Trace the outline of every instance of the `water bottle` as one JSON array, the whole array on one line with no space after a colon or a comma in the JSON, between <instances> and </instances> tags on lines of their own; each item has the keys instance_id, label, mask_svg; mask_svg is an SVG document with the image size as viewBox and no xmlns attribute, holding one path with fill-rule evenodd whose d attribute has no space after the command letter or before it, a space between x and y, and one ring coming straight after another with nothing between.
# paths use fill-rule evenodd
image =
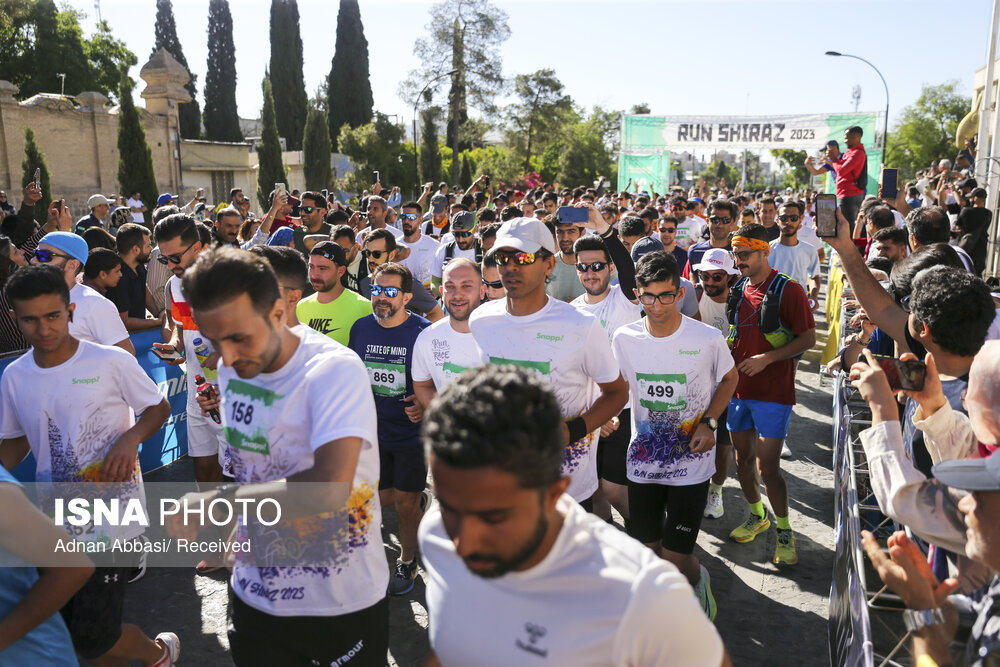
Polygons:
<instances>
[{"instance_id":1,"label":"water bottle","mask_svg":"<svg viewBox=\"0 0 1000 667\"><path fill-rule=\"evenodd\" d=\"M198 394L206 398L212 398L215 393L215 387L210 383L201 375L196 375L195 380ZM208 410L210 416L216 424L221 424L221 416L219 412L215 407Z\"/></svg>"},{"instance_id":2,"label":"water bottle","mask_svg":"<svg viewBox=\"0 0 1000 667\"><path fill-rule=\"evenodd\" d=\"M212 351L208 344L199 337L193 340L195 354L200 365L204 373L205 378L210 382L214 382L218 378L217 370L206 367L206 362Z\"/></svg>"}]
</instances>

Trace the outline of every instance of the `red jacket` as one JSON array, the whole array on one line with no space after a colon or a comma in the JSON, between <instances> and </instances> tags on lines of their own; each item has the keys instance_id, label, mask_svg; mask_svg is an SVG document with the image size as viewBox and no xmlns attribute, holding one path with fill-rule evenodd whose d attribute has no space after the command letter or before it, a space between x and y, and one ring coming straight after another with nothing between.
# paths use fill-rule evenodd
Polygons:
<instances>
[{"instance_id":1,"label":"red jacket","mask_svg":"<svg viewBox=\"0 0 1000 667\"><path fill-rule=\"evenodd\" d=\"M853 148L849 148L838 162L836 169L836 195L839 199L861 194L865 194L865 190L857 186L857 181L866 167L867 159L864 147L861 143Z\"/></svg>"}]
</instances>

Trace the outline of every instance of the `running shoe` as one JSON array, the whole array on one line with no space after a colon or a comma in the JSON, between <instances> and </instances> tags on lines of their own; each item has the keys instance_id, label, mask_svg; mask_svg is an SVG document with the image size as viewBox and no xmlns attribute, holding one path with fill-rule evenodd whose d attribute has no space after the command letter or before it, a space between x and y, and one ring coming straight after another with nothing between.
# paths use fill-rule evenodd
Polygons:
<instances>
[{"instance_id":1,"label":"running shoe","mask_svg":"<svg viewBox=\"0 0 1000 667\"><path fill-rule=\"evenodd\" d=\"M172 632L165 632L158 634L155 638L157 645L164 647L165 651L164 656L152 667L168 667L176 664L179 658L180 650L180 641L176 634Z\"/></svg>"},{"instance_id":2,"label":"running shoe","mask_svg":"<svg viewBox=\"0 0 1000 667\"><path fill-rule=\"evenodd\" d=\"M720 519L724 514L723 500L721 490L717 492L709 492L705 510L704 511L704 517L712 519Z\"/></svg>"},{"instance_id":3,"label":"running shoe","mask_svg":"<svg viewBox=\"0 0 1000 667\"><path fill-rule=\"evenodd\" d=\"M796 543L794 534L791 529L777 529L777 542L774 556L773 563L777 565L782 564L793 565L797 563Z\"/></svg>"},{"instance_id":4,"label":"running shoe","mask_svg":"<svg viewBox=\"0 0 1000 667\"><path fill-rule=\"evenodd\" d=\"M419 501L421 512L425 514L430 504L432 496L428 489L422 489Z\"/></svg>"},{"instance_id":5,"label":"running shoe","mask_svg":"<svg viewBox=\"0 0 1000 667\"><path fill-rule=\"evenodd\" d=\"M401 596L406 594L413 590L417 573L417 569L416 558L408 564L397 559L395 571L392 576L389 583L388 590L389 594L396 596Z\"/></svg>"},{"instance_id":6,"label":"running shoe","mask_svg":"<svg viewBox=\"0 0 1000 667\"><path fill-rule=\"evenodd\" d=\"M766 515L763 518L751 512L747 520L742 524L734 529L730 534L730 538L735 541L741 543L751 542L757 535L767 530L770 526L770 522Z\"/></svg>"},{"instance_id":7,"label":"running shoe","mask_svg":"<svg viewBox=\"0 0 1000 667\"><path fill-rule=\"evenodd\" d=\"M702 608L711 622L714 622L717 612L717 606L711 589L709 573L704 565L700 565L700 580L695 588L695 592Z\"/></svg>"},{"instance_id":8,"label":"running shoe","mask_svg":"<svg viewBox=\"0 0 1000 667\"><path fill-rule=\"evenodd\" d=\"M786 443L783 442L781 451L780 458L785 459L790 459L792 456L792 452Z\"/></svg>"}]
</instances>

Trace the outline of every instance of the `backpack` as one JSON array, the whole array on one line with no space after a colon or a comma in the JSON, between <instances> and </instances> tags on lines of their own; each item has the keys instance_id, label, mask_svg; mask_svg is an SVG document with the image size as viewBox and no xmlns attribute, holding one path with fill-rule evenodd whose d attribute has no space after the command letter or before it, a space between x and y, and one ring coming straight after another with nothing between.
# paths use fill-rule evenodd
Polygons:
<instances>
[{"instance_id":1,"label":"backpack","mask_svg":"<svg viewBox=\"0 0 1000 667\"><path fill-rule=\"evenodd\" d=\"M455 250L457 246L457 241L453 240L445 246L445 252L444 259L442 263L442 268L450 262L454 255ZM483 257L481 242L477 240L474 247L475 251L475 262L480 265L482 264L482 255Z\"/></svg>"},{"instance_id":2,"label":"backpack","mask_svg":"<svg viewBox=\"0 0 1000 667\"><path fill-rule=\"evenodd\" d=\"M769 285L762 301L759 313L758 325L766 340L776 349L789 343L794 337L792 331L782 325L780 318L780 304L785 286L791 281L791 277L779 272L773 279ZM726 311L730 327L727 343L731 349L735 348L739 333L739 324L738 320L739 308L744 296L744 289L749 279L745 276L739 279L731 289L727 302Z\"/></svg>"}]
</instances>

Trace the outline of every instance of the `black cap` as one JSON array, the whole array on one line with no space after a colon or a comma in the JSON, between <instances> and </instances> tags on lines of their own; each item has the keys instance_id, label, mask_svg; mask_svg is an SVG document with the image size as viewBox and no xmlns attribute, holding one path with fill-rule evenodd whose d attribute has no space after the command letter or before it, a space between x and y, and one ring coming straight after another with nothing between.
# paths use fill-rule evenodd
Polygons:
<instances>
[{"instance_id":1,"label":"black cap","mask_svg":"<svg viewBox=\"0 0 1000 667\"><path fill-rule=\"evenodd\" d=\"M346 254L343 248L337 243L333 241L322 241L313 246L310 255L319 255L341 266L346 266Z\"/></svg>"},{"instance_id":2,"label":"black cap","mask_svg":"<svg viewBox=\"0 0 1000 667\"><path fill-rule=\"evenodd\" d=\"M450 223L451 229L452 231L465 232L473 231L476 226L476 221L475 214L469 211L459 211L452 216Z\"/></svg>"},{"instance_id":3,"label":"black cap","mask_svg":"<svg viewBox=\"0 0 1000 667\"><path fill-rule=\"evenodd\" d=\"M954 488L969 491L1000 491L1000 457L995 454L987 458L952 460L942 462L933 466L932 471L934 478L947 485Z\"/></svg>"}]
</instances>

